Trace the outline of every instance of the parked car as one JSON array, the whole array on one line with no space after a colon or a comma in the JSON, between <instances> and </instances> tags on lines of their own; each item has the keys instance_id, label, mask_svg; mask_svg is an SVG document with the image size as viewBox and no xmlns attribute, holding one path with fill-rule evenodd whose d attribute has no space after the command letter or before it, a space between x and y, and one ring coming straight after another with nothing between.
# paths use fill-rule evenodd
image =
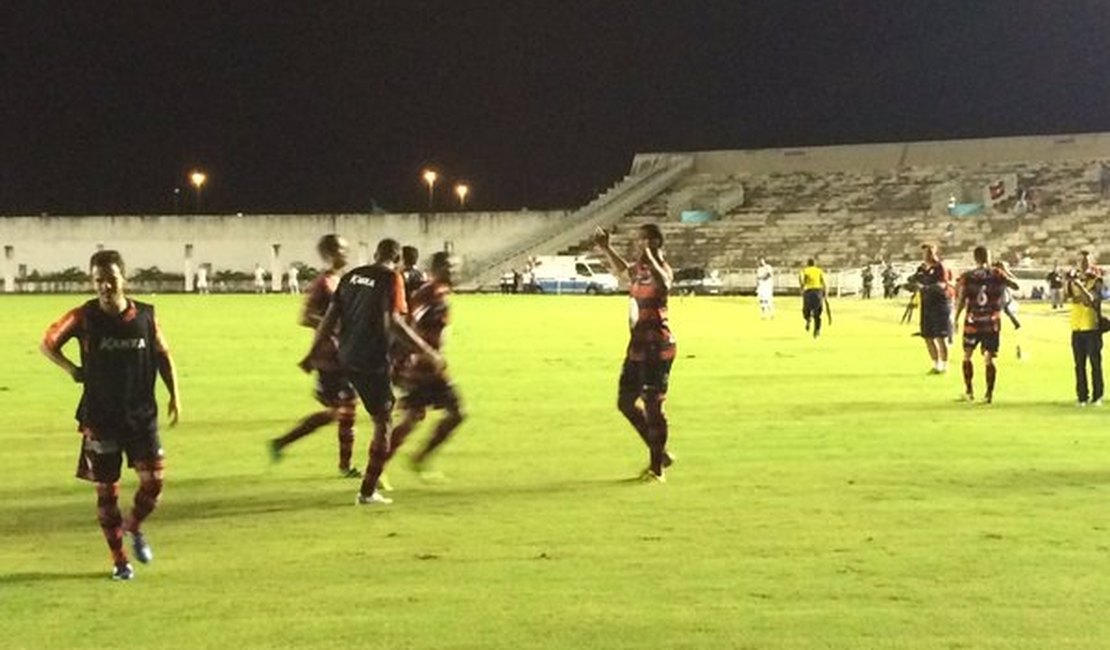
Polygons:
<instances>
[{"instance_id":1,"label":"parked car","mask_svg":"<svg viewBox=\"0 0 1110 650\"><path fill-rule=\"evenodd\" d=\"M723 287L723 283L717 270L708 271L700 267L682 268L675 273L672 291L680 295L721 295Z\"/></svg>"}]
</instances>

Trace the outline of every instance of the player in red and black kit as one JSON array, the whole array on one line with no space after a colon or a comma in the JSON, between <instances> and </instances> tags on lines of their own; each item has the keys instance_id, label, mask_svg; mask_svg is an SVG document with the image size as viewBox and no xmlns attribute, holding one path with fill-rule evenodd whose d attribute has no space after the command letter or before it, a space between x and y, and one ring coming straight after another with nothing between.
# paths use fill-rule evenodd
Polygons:
<instances>
[{"instance_id":1,"label":"player in red and black kit","mask_svg":"<svg viewBox=\"0 0 1110 650\"><path fill-rule=\"evenodd\" d=\"M134 573L122 544L124 531L131 535L135 557L144 564L153 560L153 552L140 527L154 510L163 487L164 458L159 438L155 394L156 376L160 376L170 395L168 410L171 426L177 423L181 408L175 369L151 305L129 300L124 293L125 265L118 251L100 250L90 260L91 279L98 297L72 310L48 328L41 345L42 353L84 387L76 415L82 442L76 477L96 483L98 519L114 560L113 580L130 580ZM118 505L119 485L123 454L127 455L128 465L136 469L140 482L129 517L125 521ZM75 338L80 344L80 367L61 352L66 342Z\"/></svg>"},{"instance_id":2,"label":"player in red and black kit","mask_svg":"<svg viewBox=\"0 0 1110 650\"><path fill-rule=\"evenodd\" d=\"M402 265L401 274L404 281L405 293L406 300L411 300L413 294L427 282L427 278L424 272L418 267L419 255L419 250L415 247L410 245L402 246Z\"/></svg>"},{"instance_id":3,"label":"player in red and black kit","mask_svg":"<svg viewBox=\"0 0 1110 650\"><path fill-rule=\"evenodd\" d=\"M280 460L284 448L293 442L332 422L338 422L339 472L342 477L355 478L362 476L359 470L350 465L355 435L354 427L356 407L356 397L354 389L341 371L335 338L329 338L314 347L299 365L305 372L317 371L316 399L326 408L306 417L294 428L283 436L270 441L270 450L274 461ZM316 249L327 268L309 285L300 321L301 326L316 329L322 320L338 284L341 271L347 262L347 242L333 233L320 238Z\"/></svg>"},{"instance_id":4,"label":"player in red and black kit","mask_svg":"<svg viewBox=\"0 0 1110 650\"><path fill-rule=\"evenodd\" d=\"M626 275L630 283L630 300L629 313L630 339L619 382L618 407L649 448L649 465L642 474L643 480L664 482L664 469L674 462L667 450L668 424L663 406L667 395L670 371L676 352L675 340L669 328L667 313L667 298L673 279L673 272L662 256L663 235L655 224L645 224L639 228L636 244L638 252L636 262L626 262L612 247L610 233L598 227L594 241L605 253L615 272Z\"/></svg>"},{"instance_id":5,"label":"player in red and black kit","mask_svg":"<svg viewBox=\"0 0 1110 650\"><path fill-rule=\"evenodd\" d=\"M390 454L391 458L417 424L423 421L429 408L445 410L445 415L436 425L432 435L421 450L411 457L413 470L426 478L430 476L426 469L427 462L433 452L443 444L464 419L459 396L445 369L437 369L421 362L419 355L411 354L398 359L393 374L395 384L408 392L400 401L400 407L404 413L404 418L393 430ZM429 346L438 351L442 350L444 332L449 322L448 298L452 287L452 264L448 252L437 252L432 256L429 281L413 293L409 303L412 328Z\"/></svg>"},{"instance_id":6,"label":"player in red and black kit","mask_svg":"<svg viewBox=\"0 0 1110 650\"><path fill-rule=\"evenodd\" d=\"M966 309L963 336L964 357L962 365L965 388L965 401L974 401L974 394L972 386L973 370L972 355L976 347L982 347L985 365L986 383L985 403L992 403L997 371L994 360L998 353L1000 341L1001 315L1007 287L1017 290L1018 284L1003 263L991 266L989 250L982 246L974 248L974 257L977 267L961 275L957 284L955 321L959 321L961 313Z\"/></svg>"},{"instance_id":7,"label":"player in red and black kit","mask_svg":"<svg viewBox=\"0 0 1110 650\"><path fill-rule=\"evenodd\" d=\"M424 355L426 363L438 368L442 366L442 359L405 322L407 307L402 279L396 268L400 258L400 245L393 239L383 239L377 246L374 264L356 267L342 277L316 333L313 350L335 335L338 339L338 356L343 373L351 383L373 421L374 429L369 461L356 502L363 505L392 503L378 491L377 485L389 456L391 419L394 400L391 383L391 350L395 342Z\"/></svg>"}]
</instances>

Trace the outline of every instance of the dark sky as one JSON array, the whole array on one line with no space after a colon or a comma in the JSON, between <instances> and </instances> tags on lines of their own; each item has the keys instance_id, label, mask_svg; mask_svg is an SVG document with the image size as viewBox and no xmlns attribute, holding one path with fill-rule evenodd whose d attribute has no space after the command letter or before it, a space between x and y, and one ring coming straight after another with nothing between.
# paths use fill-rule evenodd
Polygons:
<instances>
[{"instance_id":1,"label":"dark sky","mask_svg":"<svg viewBox=\"0 0 1110 650\"><path fill-rule=\"evenodd\" d=\"M1110 130L1110 4L1100 0L997 0L675 1L459 0L131 3L8 0L0 15L0 214L172 212L174 186L189 191L184 174L196 165L209 173L204 208L224 212L367 211L373 200L393 211L421 210L427 200L418 173L426 164L472 185L475 209L574 207L622 175L637 151L712 149Z\"/></svg>"}]
</instances>

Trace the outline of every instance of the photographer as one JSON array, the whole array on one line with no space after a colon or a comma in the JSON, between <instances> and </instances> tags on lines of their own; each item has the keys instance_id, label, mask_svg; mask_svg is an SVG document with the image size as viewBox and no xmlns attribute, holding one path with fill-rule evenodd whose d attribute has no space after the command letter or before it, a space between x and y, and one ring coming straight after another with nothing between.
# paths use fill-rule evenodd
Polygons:
<instances>
[{"instance_id":1,"label":"photographer","mask_svg":"<svg viewBox=\"0 0 1110 650\"><path fill-rule=\"evenodd\" d=\"M924 340L933 365L928 374L941 374L947 371L948 353L947 341L952 336L952 296L951 273L940 260L935 245L924 243L921 247L925 259L909 279L906 288L916 288L920 293L920 333Z\"/></svg>"},{"instance_id":2,"label":"photographer","mask_svg":"<svg viewBox=\"0 0 1110 650\"><path fill-rule=\"evenodd\" d=\"M1070 320L1072 332L1071 340L1075 369L1077 405L1083 407L1087 405L1101 406L1104 388L1101 361L1102 337L1100 327L1100 305L1103 282L1101 269L1091 263L1091 257L1089 251L1080 251L1077 267L1067 272L1065 293L1071 302ZM1091 379L1089 392L1086 369L1089 361L1091 371Z\"/></svg>"}]
</instances>

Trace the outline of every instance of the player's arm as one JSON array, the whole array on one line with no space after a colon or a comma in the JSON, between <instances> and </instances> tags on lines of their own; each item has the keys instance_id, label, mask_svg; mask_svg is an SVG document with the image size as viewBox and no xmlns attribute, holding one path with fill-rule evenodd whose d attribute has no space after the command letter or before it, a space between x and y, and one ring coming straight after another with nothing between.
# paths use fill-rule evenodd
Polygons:
<instances>
[{"instance_id":1,"label":"player's arm","mask_svg":"<svg viewBox=\"0 0 1110 650\"><path fill-rule=\"evenodd\" d=\"M339 318L339 310L333 298L327 309L318 324L311 344L307 353L298 363L298 367L307 373L312 371L312 358L314 353L323 342L334 335Z\"/></svg>"},{"instance_id":2,"label":"player's arm","mask_svg":"<svg viewBox=\"0 0 1110 650\"><path fill-rule=\"evenodd\" d=\"M1095 302L1094 295L1075 277L1069 276L1067 287L1068 296L1077 300L1082 304L1086 306L1094 306Z\"/></svg>"},{"instance_id":3,"label":"player's arm","mask_svg":"<svg viewBox=\"0 0 1110 650\"><path fill-rule=\"evenodd\" d=\"M158 371L169 395L168 412L171 426L177 425L181 410L181 403L176 368L168 347L156 321L155 330L156 350Z\"/></svg>"},{"instance_id":4,"label":"player's arm","mask_svg":"<svg viewBox=\"0 0 1110 650\"><path fill-rule=\"evenodd\" d=\"M1008 265L1004 262L1000 261L996 267L998 269L1002 282L1011 289L1018 290L1020 287L1015 276L1010 272Z\"/></svg>"},{"instance_id":5,"label":"player's arm","mask_svg":"<svg viewBox=\"0 0 1110 650\"><path fill-rule=\"evenodd\" d=\"M441 354L433 348L410 326L407 312L409 311L405 295L404 282L400 274L395 273L393 296L387 298L388 302L385 306L386 325L398 338L404 347L422 356L431 362L436 369L443 369L446 364Z\"/></svg>"},{"instance_id":6,"label":"player's arm","mask_svg":"<svg viewBox=\"0 0 1110 650\"><path fill-rule=\"evenodd\" d=\"M626 275L631 265L613 249L611 242L611 233L603 228L599 227L595 230L594 239L595 245L599 247L605 255L608 262L615 274Z\"/></svg>"},{"instance_id":7,"label":"player's arm","mask_svg":"<svg viewBox=\"0 0 1110 650\"><path fill-rule=\"evenodd\" d=\"M671 288L673 281L673 271L657 257L657 253L649 247L644 250L649 261L650 270L657 280L668 290Z\"/></svg>"},{"instance_id":8,"label":"player's arm","mask_svg":"<svg viewBox=\"0 0 1110 650\"><path fill-rule=\"evenodd\" d=\"M953 317L953 323L958 323L965 304L965 291L963 282L958 282L956 288L956 295L955 302L956 308Z\"/></svg>"},{"instance_id":9,"label":"player's arm","mask_svg":"<svg viewBox=\"0 0 1110 650\"><path fill-rule=\"evenodd\" d=\"M40 350L48 359L67 373L74 381L79 383L83 382L83 370L62 353L62 348L69 339L75 336L81 325L81 313L79 309L73 309L59 320L51 325L47 330L40 345Z\"/></svg>"}]
</instances>

